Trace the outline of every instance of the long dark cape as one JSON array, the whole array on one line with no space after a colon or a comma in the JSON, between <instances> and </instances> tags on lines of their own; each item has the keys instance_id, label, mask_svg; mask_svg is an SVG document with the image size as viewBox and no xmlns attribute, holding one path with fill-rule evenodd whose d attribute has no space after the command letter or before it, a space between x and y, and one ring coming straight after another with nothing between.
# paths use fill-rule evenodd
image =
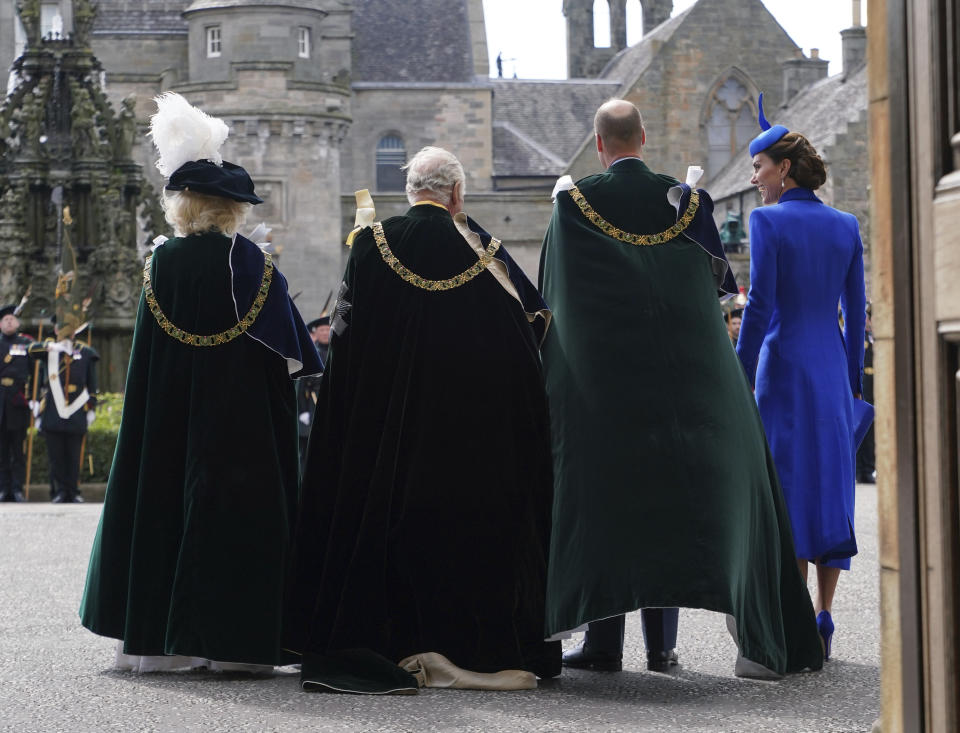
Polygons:
<instances>
[{"instance_id":1,"label":"long dark cape","mask_svg":"<svg viewBox=\"0 0 960 733\"><path fill-rule=\"evenodd\" d=\"M101 519L93 547L81 612L82 624L96 633L123 640L125 653L143 655L178 654L222 661L271 664L281 662L280 641L283 568L287 560L297 497L298 466L295 392L284 357L247 335L215 347L187 346L163 331L141 297L131 353L120 432ZM177 327L201 335L221 332L237 323L237 310L229 264L230 238L207 234L169 240L153 254L152 283L160 307ZM282 277L274 277L277 297L287 298ZM290 324L294 333L303 329L302 322Z\"/></svg>"},{"instance_id":2,"label":"long dark cape","mask_svg":"<svg viewBox=\"0 0 960 733\"><path fill-rule=\"evenodd\" d=\"M315 669L330 675L330 663L311 665L311 658L350 648L369 649L393 662L423 651L439 652L462 668L483 672L514 668L556 674L558 648L542 643L546 563L549 542L552 483L547 410L537 346L523 309L487 270L455 289L434 293L408 283L386 265L368 228L355 239L336 308L329 360L320 390L303 485L292 576L286 641L291 650L304 653L304 681L309 682ZM445 210L426 204L383 223L388 244L403 265L424 278L445 279L462 272L478 261Z\"/></svg>"},{"instance_id":3,"label":"long dark cape","mask_svg":"<svg viewBox=\"0 0 960 733\"><path fill-rule=\"evenodd\" d=\"M559 193L544 244L541 271L542 289L555 317L543 348L552 422L556 492L546 620L548 634L570 630L586 622L643 607L700 607L736 616L743 655L778 672L821 666L822 656L810 600L796 566L789 521L756 406L722 323L710 259L702 248L683 235L663 245L638 246L617 241L587 221L567 191ZM667 204L666 193L677 182L651 173L641 161L623 161L606 173L579 181L579 189L600 215L622 230L642 234L662 232L675 223L677 213Z\"/></svg>"}]
</instances>

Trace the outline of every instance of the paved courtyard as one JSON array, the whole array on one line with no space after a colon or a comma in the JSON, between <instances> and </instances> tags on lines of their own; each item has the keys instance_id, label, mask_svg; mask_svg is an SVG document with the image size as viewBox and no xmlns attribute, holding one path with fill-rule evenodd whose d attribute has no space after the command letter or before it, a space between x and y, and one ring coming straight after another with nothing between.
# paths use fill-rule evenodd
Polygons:
<instances>
[{"instance_id":1,"label":"paved courtyard","mask_svg":"<svg viewBox=\"0 0 960 733\"><path fill-rule=\"evenodd\" d=\"M879 624L876 537L876 493L873 486L858 486L857 530L860 552L850 573L843 574L835 607L834 659L820 673L795 675L776 683L744 681L732 676L736 651L719 614L690 610L681 611L679 648L682 670L675 678L646 672L638 613L628 617L625 670L620 674L569 672L534 691L499 693L429 690L412 697L363 697L300 692L296 671L287 667L271 677L254 680L210 673L141 675L111 671L116 642L92 635L79 625L77 614L90 547L100 512L100 505L0 504L0 731L450 731L654 731L827 733L833 731L868 731L879 714Z\"/></svg>"}]
</instances>

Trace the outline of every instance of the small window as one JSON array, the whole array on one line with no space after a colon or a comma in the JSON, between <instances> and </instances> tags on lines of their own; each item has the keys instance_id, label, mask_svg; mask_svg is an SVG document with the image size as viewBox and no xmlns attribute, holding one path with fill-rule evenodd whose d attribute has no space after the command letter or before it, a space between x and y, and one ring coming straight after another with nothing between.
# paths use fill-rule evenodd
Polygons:
<instances>
[{"instance_id":1,"label":"small window","mask_svg":"<svg viewBox=\"0 0 960 733\"><path fill-rule=\"evenodd\" d=\"M298 54L300 58L310 58L311 49L310 38L310 28L306 27L300 27L298 30Z\"/></svg>"},{"instance_id":2,"label":"small window","mask_svg":"<svg viewBox=\"0 0 960 733\"><path fill-rule=\"evenodd\" d=\"M376 151L376 169L377 191L401 191L405 189L405 176L401 168L406 162L405 144L402 138L396 135L386 135L380 139Z\"/></svg>"},{"instance_id":3,"label":"small window","mask_svg":"<svg viewBox=\"0 0 960 733\"><path fill-rule=\"evenodd\" d=\"M58 38L62 37L63 27L63 23L59 5L58 3L42 3L40 7L41 15L41 38Z\"/></svg>"},{"instance_id":4,"label":"small window","mask_svg":"<svg viewBox=\"0 0 960 733\"><path fill-rule=\"evenodd\" d=\"M220 57L222 48L221 37L221 30L220 26L211 26L206 28L206 45L208 58Z\"/></svg>"}]
</instances>

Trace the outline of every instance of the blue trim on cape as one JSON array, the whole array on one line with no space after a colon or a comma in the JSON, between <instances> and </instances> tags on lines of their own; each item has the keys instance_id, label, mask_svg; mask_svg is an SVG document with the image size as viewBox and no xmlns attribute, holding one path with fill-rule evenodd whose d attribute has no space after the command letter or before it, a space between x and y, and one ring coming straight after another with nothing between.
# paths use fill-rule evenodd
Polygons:
<instances>
[{"instance_id":1,"label":"blue trim on cape","mask_svg":"<svg viewBox=\"0 0 960 733\"><path fill-rule=\"evenodd\" d=\"M712 259L712 269L719 296L738 294L738 288L734 274L727 258L713 217L714 203L705 189L698 189L700 204L692 222L683 233L702 248ZM681 218L688 206L692 189L688 184L683 183L671 188L671 193L680 190L681 194L675 206L677 210L677 221Z\"/></svg>"},{"instance_id":2,"label":"blue trim on cape","mask_svg":"<svg viewBox=\"0 0 960 733\"><path fill-rule=\"evenodd\" d=\"M504 246L500 246L494 257L505 265L510 279L517 291L523 308L526 313L532 314L547 310L549 310L546 302L538 290L511 257ZM493 237L468 216L467 223L471 231L479 235L482 245L486 248Z\"/></svg>"},{"instance_id":3,"label":"blue trim on cape","mask_svg":"<svg viewBox=\"0 0 960 733\"><path fill-rule=\"evenodd\" d=\"M325 367L300 314L288 294L287 281L275 264L273 277L266 301L253 325L245 333L265 345L286 359L291 378L321 373ZM230 253L233 293L239 319L249 310L261 285L265 260L263 252L255 243L239 234L234 239Z\"/></svg>"}]
</instances>

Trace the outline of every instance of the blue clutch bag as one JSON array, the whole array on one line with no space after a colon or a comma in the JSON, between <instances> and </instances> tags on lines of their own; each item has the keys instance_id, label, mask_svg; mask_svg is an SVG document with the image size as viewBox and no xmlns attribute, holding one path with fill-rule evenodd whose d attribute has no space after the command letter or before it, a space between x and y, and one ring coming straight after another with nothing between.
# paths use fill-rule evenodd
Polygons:
<instances>
[{"instance_id":1,"label":"blue clutch bag","mask_svg":"<svg viewBox=\"0 0 960 733\"><path fill-rule=\"evenodd\" d=\"M873 422L875 410L873 405L861 399L854 398L854 410L853 414L854 432L854 449L858 449L863 439Z\"/></svg>"}]
</instances>

